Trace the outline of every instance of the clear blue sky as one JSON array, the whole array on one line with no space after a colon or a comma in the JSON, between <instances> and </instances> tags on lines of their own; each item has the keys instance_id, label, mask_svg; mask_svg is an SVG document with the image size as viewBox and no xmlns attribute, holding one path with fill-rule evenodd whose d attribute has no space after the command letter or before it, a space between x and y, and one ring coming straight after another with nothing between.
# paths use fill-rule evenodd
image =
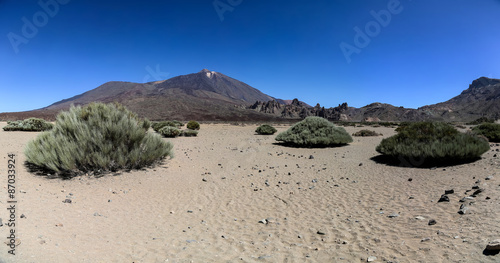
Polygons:
<instances>
[{"instance_id":1,"label":"clear blue sky","mask_svg":"<svg viewBox=\"0 0 500 263\"><path fill-rule=\"evenodd\" d=\"M94 88L108 81L144 82L197 72L204 68L220 72L244 82L274 97L285 99L298 98L312 105L318 103L329 108L345 101L352 106L361 107L374 101L414 108L447 100L463 91L473 80L482 76L500 78L500 0L471 0L327 0L321 1L275 0L215 0L111 1L55 0L27 1L23 0L2 0L0 4L0 85L1 89L0 112L36 109Z\"/></svg>"}]
</instances>

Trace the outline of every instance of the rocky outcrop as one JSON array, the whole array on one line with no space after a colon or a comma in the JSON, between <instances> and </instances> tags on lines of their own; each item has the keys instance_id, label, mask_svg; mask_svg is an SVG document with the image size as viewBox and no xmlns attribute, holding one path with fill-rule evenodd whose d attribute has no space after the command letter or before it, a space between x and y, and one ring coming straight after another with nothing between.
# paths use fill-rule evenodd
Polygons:
<instances>
[{"instance_id":1,"label":"rocky outcrop","mask_svg":"<svg viewBox=\"0 0 500 263\"><path fill-rule=\"evenodd\" d=\"M279 103L275 100L266 102L257 101L251 106L249 108L258 112L272 114L279 117L286 118L301 119L305 118L309 116L317 116L326 118L332 120L341 120L346 119L345 114L342 116L344 112L348 110L348 106L346 102L337 107L331 108L326 109L325 107L321 107L319 103L315 107L311 107L295 98L291 103L287 105Z\"/></svg>"}]
</instances>

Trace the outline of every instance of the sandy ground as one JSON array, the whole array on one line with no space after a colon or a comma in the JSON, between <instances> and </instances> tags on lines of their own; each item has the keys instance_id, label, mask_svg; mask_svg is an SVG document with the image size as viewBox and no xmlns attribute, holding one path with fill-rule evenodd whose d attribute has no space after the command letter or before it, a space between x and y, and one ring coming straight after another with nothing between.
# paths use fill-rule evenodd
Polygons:
<instances>
[{"instance_id":1,"label":"sandy ground","mask_svg":"<svg viewBox=\"0 0 500 263\"><path fill-rule=\"evenodd\" d=\"M1 229L0 262L334 262L366 262L369 257L376 257L375 262L500 262L500 255L486 256L483 251L488 241L500 238L500 157L494 157L499 147L494 147L476 163L435 169L408 168L375 163L371 158L378 155L374 149L382 137L356 137L350 145L338 148L306 149L290 148L274 144L274 136L259 136L254 134L255 126L214 125L202 125L198 137L169 139L175 144L175 157L154 168L98 178L82 177L69 180L49 179L28 173L24 165L23 147L38 133L0 131L0 217L4 223ZM16 165L16 255L8 254L7 238L10 234L7 188L7 163L9 153L16 153ZM472 194L471 188L476 184L485 190L476 197L465 215L458 214L461 198ZM444 191L452 188L455 193L449 195L450 202L437 202ZM386 137L394 134L393 128L372 128ZM363 128L346 128L351 133ZM430 219L436 220L436 225L427 225ZM280 132L288 127L278 126Z\"/></svg>"}]
</instances>

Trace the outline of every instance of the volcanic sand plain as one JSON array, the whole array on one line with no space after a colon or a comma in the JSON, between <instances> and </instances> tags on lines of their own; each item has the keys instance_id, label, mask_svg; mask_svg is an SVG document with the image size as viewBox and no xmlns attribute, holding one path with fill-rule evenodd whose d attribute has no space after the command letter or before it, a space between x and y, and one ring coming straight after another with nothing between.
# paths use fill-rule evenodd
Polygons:
<instances>
[{"instance_id":1,"label":"volcanic sand plain","mask_svg":"<svg viewBox=\"0 0 500 263\"><path fill-rule=\"evenodd\" d=\"M36 137L37 132L5 132L0 129L0 183L1 187L0 210L3 225L0 229L0 262L307 262L366 262L369 257L376 257L375 262L500 262L500 255L484 255L483 251L489 241L500 238L500 158L496 155L500 147L495 145L477 162L447 167L427 168L411 168L411 161L392 166L371 159L379 154L374 149L381 139L395 134L394 129L385 127L369 128L385 135L377 137L353 137L354 141L347 146L327 148L293 148L276 144L275 136L255 135L255 125L202 124L198 137L180 137L168 140L174 144L175 157L151 168L105 175L101 177L81 176L67 180L30 174L23 164L25 160L23 150L28 141ZM11 153L16 154L16 245L15 255L8 254L7 238L10 234L7 188L7 162ZM472 194L475 184L485 191L465 203L470 208L465 215L458 214L461 199ZM451 189L455 192L448 195L450 202L437 202L444 192ZM365 128L348 126L347 131L351 133ZM277 125L278 133L290 127ZM428 224L430 219L437 221L433 226Z\"/></svg>"}]
</instances>

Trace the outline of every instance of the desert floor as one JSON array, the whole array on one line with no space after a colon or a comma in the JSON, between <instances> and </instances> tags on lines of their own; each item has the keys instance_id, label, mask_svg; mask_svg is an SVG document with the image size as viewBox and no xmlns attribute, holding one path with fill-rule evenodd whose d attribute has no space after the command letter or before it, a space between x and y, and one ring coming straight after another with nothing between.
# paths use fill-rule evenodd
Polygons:
<instances>
[{"instance_id":1,"label":"desert floor","mask_svg":"<svg viewBox=\"0 0 500 263\"><path fill-rule=\"evenodd\" d=\"M354 137L354 142L345 147L313 149L290 148L275 144L274 137L254 135L255 126L237 126L217 124L202 124L198 137L169 139L175 146L175 157L153 168L97 178L83 176L69 180L53 179L28 173L24 165L23 146L38 133L0 131L0 217L4 223L0 230L0 262L335 262L366 262L369 257L376 257L375 262L500 262L500 255L483 255L483 251L489 241L500 238L500 157L495 157L500 146L495 146L477 162L452 167L416 168L393 166L375 162L371 158L378 155L375 148L383 137ZM7 188L7 163L9 153L16 153L16 248L15 255L8 254L7 238L10 234ZM465 215L458 214L462 198L472 194L475 184L485 190L475 198L466 202L470 208ZM394 128L370 128L387 136L394 135ZM449 195L450 202L438 202L440 196L450 189L455 191ZM349 134L362 128L347 128ZM277 126L278 131L284 131L287 126ZM428 225L430 219L437 221L435 225Z\"/></svg>"}]
</instances>

